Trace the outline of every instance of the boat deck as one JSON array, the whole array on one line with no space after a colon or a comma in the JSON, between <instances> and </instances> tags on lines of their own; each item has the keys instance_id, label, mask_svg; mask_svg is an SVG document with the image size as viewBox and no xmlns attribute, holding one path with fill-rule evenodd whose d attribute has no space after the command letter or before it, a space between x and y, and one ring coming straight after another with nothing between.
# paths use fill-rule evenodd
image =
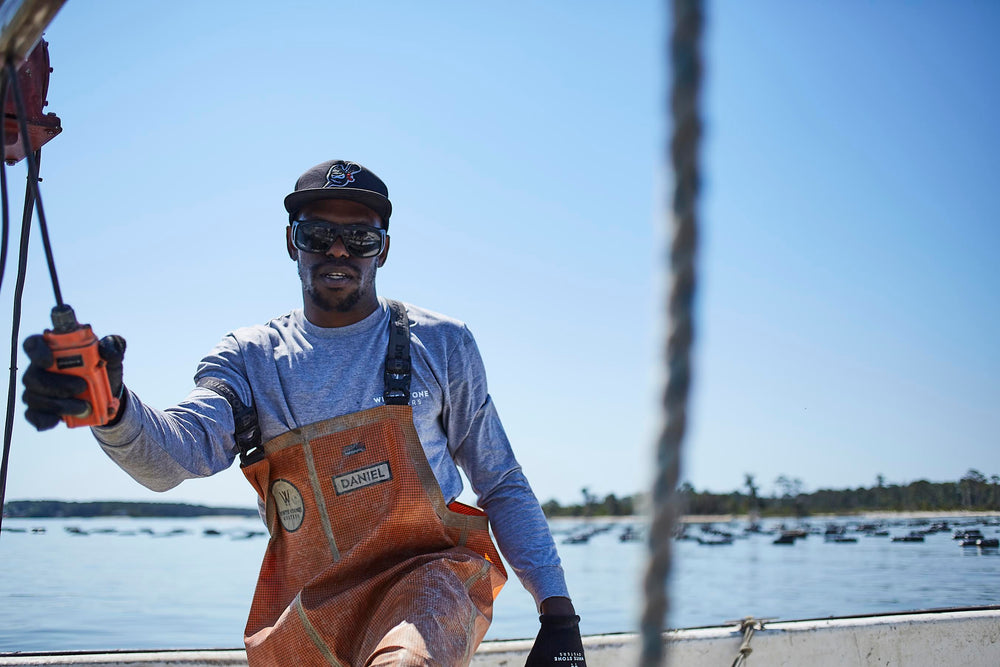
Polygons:
<instances>
[{"instance_id":1,"label":"boat deck","mask_svg":"<svg viewBox=\"0 0 1000 667\"><path fill-rule=\"evenodd\" d=\"M1000 606L796 621L768 622L754 632L748 644L752 652L749 663L778 667L807 664L818 667L877 665L935 666L950 665L1000 665ZM14 666L51 667L215 667L247 665L245 651L236 649L210 650L118 652L67 652L36 654L0 654L0 667ZM667 631L663 637L669 648L670 664L690 666L732 664L745 638L739 623L725 626ZM589 667L617 667L638 662L639 638L634 633L584 637ZM523 664L532 643L528 640L483 642L472 663L475 667L506 667Z\"/></svg>"}]
</instances>

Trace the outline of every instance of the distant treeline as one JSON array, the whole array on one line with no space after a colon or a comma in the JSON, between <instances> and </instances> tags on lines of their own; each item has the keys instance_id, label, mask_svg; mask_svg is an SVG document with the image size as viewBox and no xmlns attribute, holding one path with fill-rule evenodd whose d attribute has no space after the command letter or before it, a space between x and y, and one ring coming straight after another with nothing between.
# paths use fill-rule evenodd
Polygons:
<instances>
[{"instance_id":1,"label":"distant treeline","mask_svg":"<svg viewBox=\"0 0 1000 667\"><path fill-rule=\"evenodd\" d=\"M583 504L562 506L558 501L553 499L541 505L546 517L618 516L629 516L638 513L642 507L643 494L636 495L619 498L614 494L609 494L602 501L590 495L587 489L583 489L585 500Z\"/></svg>"},{"instance_id":2,"label":"distant treeline","mask_svg":"<svg viewBox=\"0 0 1000 667\"><path fill-rule=\"evenodd\" d=\"M802 480L782 475L775 480L775 491L769 496L761 495L752 474L745 475L744 489L725 493L699 492L686 482L679 487L682 513L692 515L716 515L757 513L761 516L807 516L811 514L846 514L874 511L1000 511L1000 476L994 475L988 478L977 470L970 470L956 482L932 482L920 480L903 485L886 484L883 475L877 475L875 486L840 490L822 489L809 493L804 493ZM130 502L118 501L72 502L49 500L11 501L3 505L4 516L26 518L130 516L144 517L257 516L257 510L248 508L224 508L176 503ZM563 505L553 499L543 504L542 509L547 517L628 516L644 512L649 505L648 493L619 497L612 493L601 499L584 487L582 504Z\"/></svg>"},{"instance_id":3,"label":"distant treeline","mask_svg":"<svg viewBox=\"0 0 1000 667\"><path fill-rule=\"evenodd\" d=\"M803 481L783 475L775 479L775 491L769 496L760 495L753 475L745 474L744 489L725 493L699 492L686 482L679 487L682 513L692 515L717 515L757 513L761 516L807 516L813 514L847 514L874 511L1000 511L1000 476L994 475L988 478L977 470L970 470L956 482L934 482L919 480L904 485L886 484L883 475L878 475L874 487L838 490L822 489L809 493L803 492ZM564 506L553 499L541 506L547 517L622 516L644 511L650 501L647 493L621 497L610 494L601 500L586 489L582 490L584 503Z\"/></svg>"},{"instance_id":4,"label":"distant treeline","mask_svg":"<svg viewBox=\"0 0 1000 667\"><path fill-rule=\"evenodd\" d=\"M239 508L222 508L176 503L134 502L117 501L71 502L51 500L30 500L26 501L11 501L4 504L3 510L4 516L15 518L54 518L65 517L80 518L118 516L133 517L190 517L213 516L258 516L257 509Z\"/></svg>"}]
</instances>

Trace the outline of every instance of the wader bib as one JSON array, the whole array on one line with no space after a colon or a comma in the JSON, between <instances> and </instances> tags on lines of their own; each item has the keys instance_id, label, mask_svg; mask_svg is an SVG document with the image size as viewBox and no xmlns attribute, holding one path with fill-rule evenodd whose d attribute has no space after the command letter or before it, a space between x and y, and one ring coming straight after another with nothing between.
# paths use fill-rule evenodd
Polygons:
<instances>
[{"instance_id":1,"label":"wader bib","mask_svg":"<svg viewBox=\"0 0 1000 667\"><path fill-rule=\"evenodd\" d=\"M242 470L265 503L269 539L245 631L249 665L333 665L350 667L380 663L379 656L395 665L467 665L491 622L493 601L508 578L490 537L485 512L456 502L447 506L418 438L409 404L409 324L402 304L390 302L391 326L386 368L385 405L297 428L256 447L241 447Z\"/></svg>"}]
</instances>

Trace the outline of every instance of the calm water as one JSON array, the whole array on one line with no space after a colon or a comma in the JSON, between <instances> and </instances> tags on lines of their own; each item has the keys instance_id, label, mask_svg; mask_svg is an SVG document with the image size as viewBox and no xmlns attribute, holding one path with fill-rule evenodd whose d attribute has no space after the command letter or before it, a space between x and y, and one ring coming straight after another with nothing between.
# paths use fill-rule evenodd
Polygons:
<instances>
[{"instance_id":1,"label":"calm water","mask_svg":"<svg viewBox=\"0 0 1000 667\"><path fill-rule=\"evenodd\" d=\"M0 651L129 648L234 647L242 644L242 630L266 540L262 536L245 536L262 528L257 519L4 519L0 548ZM961 548L950 532L927 535L924 543L892 543L889 537L858 536L858 543L834 544L815 534L790 546L773 546L774 535L752 535L727 546L704 546L693 540L674 541L675 567L672 588L671 627L710 626L746 616L789 619L959 606L987 605L1000 603L1000 557L996 549ZM634 631L640 607L638 589L646 559L645 543L618 541L626 522L619 524L581 544L560 544L560 552L585 634ZM532 600L514 579L499 597L489 638L531 637L538 627ZM553 521L557 542L587 528L579 521ZM1000 536L998 525L960 520L990 537ZM914 527L888 524L891 535L904 535ZM716 524L716 528L741 533L743 524ZM221 532L219 536L205 536L206 528ZM813 527L822 530L825 521L812 521ZM69 533L67 527L89 533L84 535ZM704 536L697 526L691 536Z\"/></svg>"}]
</instances>

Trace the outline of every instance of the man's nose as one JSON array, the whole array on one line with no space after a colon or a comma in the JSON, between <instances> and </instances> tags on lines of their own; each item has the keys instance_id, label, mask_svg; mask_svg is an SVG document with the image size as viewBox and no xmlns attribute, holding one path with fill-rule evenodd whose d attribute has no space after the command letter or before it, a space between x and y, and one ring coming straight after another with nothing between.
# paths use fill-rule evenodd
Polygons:
<instances>
[{"instance_id":1,"label":"man's nose","mask_svg":"<svg viewBox=\"0 0 1000 667\"><path fill-rule=\"evenodd\" d=\"M325 254L328 256L339 257L347 257L351 255L346 248L340 235L338 235L330 246Z\"/></svg>"}]
</instances>

